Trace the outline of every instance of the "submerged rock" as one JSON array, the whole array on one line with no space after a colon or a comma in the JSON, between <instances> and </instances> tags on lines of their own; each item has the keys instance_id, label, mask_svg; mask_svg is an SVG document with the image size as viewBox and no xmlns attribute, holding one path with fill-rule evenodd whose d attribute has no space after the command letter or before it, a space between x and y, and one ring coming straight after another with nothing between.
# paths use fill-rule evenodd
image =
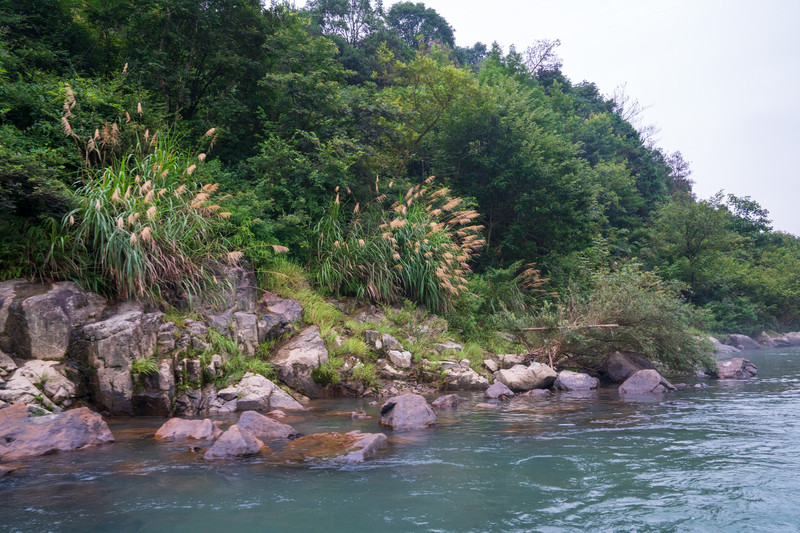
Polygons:
<instances>
[{"instance_id":1,"label":"submerged rock","mask_svg":"<svg viewBox=\"0 0 800 533\"><path fill-rule=\"evenodd\" d=\"M0 411L0 461L13 461L59 451L75 450L91 446L113 442L114 438L105 421L97 414L84 407L67 411L62 413L29 418L27 405L17 403Z\"/></svg>"},{"instance_id":2,"label":"submerged rock","mask_svg":"<svg viewBox=\"0 0 800 533\"><path fill-rule=\"evenodd\" d=\"M388 438L382 433L363 433L359 431L352 431L347 433L323 433L304 436L287 443L286 449L275 457L281 462L301 462L313 460L325 460L331 462L349 464L361 463L376 456L380 450L387 446Z\"/></svg>"},{"instance_id":3,"label":"submerged rock","mask_svg":"<svg viewBox=\"0 0 800 533\"><path fill-rule=\"evenodd\" d=\"M224 459L233 457L253 455L259 453L262 449L266 448L263 442L254 436L250 431L240 428L236 423L223 433L206 452L203 457L207 460Z\"/></svg>"},{"instance_id":4,"label":"submerged rock","mask_svg":"<svg viewBox=\"0 0 800 533\"><path fill-rule=\"evenodd\" d=\"M625 381L618 389L620 395L637 395L660 394L675 388L654 369L645 369L637 372Z\"/></svg>"},{"instance_id":5,"label":"submerged rock","mask_svg":"<svg viewBox=\"0 0 800 533\"><path fill-rule=\"evenodd\" d=\"M196 420L190 420L179 418L172 418L162 425L155 434L156 439L172 440L179 439L209 440L218 437L222 432L210 419Z\"/></svg>"},{"instance_id":6,"label":"submerged rock","mask_svg":"<svg viewBox=\"0 0 800 533\"><path fill-rule=\"evenodd\" d=\"M555 389L564 391L587 390L596 389L599 384L599 380L587 374L566 370L559 373L554 385Z\"/></svg>"},{"instance_id":7,"label":"submerged rock","mask_svg":"<svg viewBox=\"0 0 800 533\"><path fill-rule=\"evenodd\" d=\"M434 411L423 396L415 394L406 394L389 398L381 407L381 415L380 424L396 430L415 429L420 429L430 427L438 424L438 420Z\"/></svg>"},{"instance_id":8,"label":"submerged rock","mask_svg":"<svg viewBox=\"0 0 800 533\"><path fill-rule=\"evenodd\" d=\"M467 402L467 399L459 396L456 394L450 394L441 396L431 403L433 408L438 410L447 409L455 409L462 403Z\"/></svg>"},{"instance_id":9,"label":"submerged rock","mask_svg":"<svg viewBox=\"0 0 800 533\"><path fill-rule=\"evenodd\" d=\"M742 358L734 358L727 361L717 361L717 376L721 379L747 379L756 377L758 373L757 367L753 363L746 359Z\"/></svg>"}]
</instances>

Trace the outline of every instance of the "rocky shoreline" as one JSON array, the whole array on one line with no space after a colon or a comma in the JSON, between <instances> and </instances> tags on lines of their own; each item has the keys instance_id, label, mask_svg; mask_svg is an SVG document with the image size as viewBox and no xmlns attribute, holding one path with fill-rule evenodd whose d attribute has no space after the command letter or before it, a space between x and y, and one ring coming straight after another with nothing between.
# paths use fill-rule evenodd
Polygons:
<instances>
[{"instance_id":1,"label":"rocky shoreline","mask_svg":"<svg viewBox=\"0 0 800 533\"><path fill-rule=\"evenodd\" d=\"M303 309L299 302L266 293L258 296L253 273L241 268L229 268L225 274L230 283L219 302L201 302L191 317L169 317L138 302L110 302L70 282L34 283L18 280L0 283L0 463L6 464L0 472L8 473L7 463L61 450L79 449L113 442L113 436L100 415L180 417L170 419L153 437L214 442L203 454L209 460L272 452L269 443L279 439L282 454L359 462L372 457L387 444L384 433L327 433L299 436L293 428L277 420L284 412L303 411L309 399L340 396L388 397L382 405L380 424L394 431L435 427L439 410L457 408L463 399L452 394L442 396L429 405L428 400L438 389L484 391L486 402L475 407L494 407L516 396L546 398L554 391L587 391L612 383L624 399L664 393L681 387L668 382L643 355L612 352L594 375L566 370L559 372L522 354L502 354L483 360L480 366L460 355L461 346L451 340L432 344L440 358L415 360L396 337L370 328L380 312L372 307L352 306L352 318L364 324L363 341L375 358L382 384L380 389L353 382L323 383L313 373L329 361L328 345L317 325L303 325ZM236 347L242 357L256 357L265 345L274 346L268 358L276 377L272 380L256 372L246 372L235 383L223 380L230 355L214 349L220 339ZM709 338L721 358L764 346L799 346L800 333L778 334L766 332L754 340L742 335L730 335L724 343ZM757 376L755 365L740 357L718 362L718 379L747 379ZM223 431L219 423L201 417L239 414L238 421ZM424 335L436 326L433 322L417 326L414 335ZM349 341L344 332L335 332L332 342L339 346ZM364 363L354 356L343 363L355 369Z\"/></svg>"}]
</instances>

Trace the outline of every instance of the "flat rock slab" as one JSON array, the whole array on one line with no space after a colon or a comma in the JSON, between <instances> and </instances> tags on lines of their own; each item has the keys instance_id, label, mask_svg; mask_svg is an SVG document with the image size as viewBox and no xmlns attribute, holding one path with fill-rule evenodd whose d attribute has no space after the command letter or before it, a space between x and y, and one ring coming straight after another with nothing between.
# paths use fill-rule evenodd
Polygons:
<instances>
[{"instance_id":1,"label":"flat rock slab","mask_svg":"<svg viewBox=\"0 0 800 533\"><path fill-rule=\"evenodd\" d=\"M287 439L298 435L299 433L292 426L282 423L253 411L247 411L242 413L237 424L241 429L248 431L260 440L266 440Z\"/></svg>"},{"instance_id":2,"label":"flat rock slab","mask_svg":"<svg viewBox=\"0 0 800 533\"><path fill-rule=\"evenodd\" d=\"M388 438L382 433L363 433L359 431L352 431L347 433L323 433L304 436L289 442L284 451L276 455L276 459L282 462L303 462L317 460L345 464L361 463L376 456L380 450L387 446Z\"/></svg>"},{"instance_id":3,"label":"flat rock slab","mask_svg":"<svg viewBox=\"0 0 800 533\"><path fill-rule=\"evenodd\" d=\"M550 367L540 363L534 362L527 366L521 364L515 365L509 369L504 369L497 371L494 375L495 379L503 383L515 392L521 392L533 389L538 389L551 388L557 377L557 373Z\"/></svg>"},{"instance_id":4,"label":"flat rock slab","mask_svg":"<svg viewBox=\"0 0 800 533\"><path fill-rule=\"evenodd\" d=\"M86 408L74 409L58 414L29 418L27 406L21 402L0 410L0 461L13 461L60 451L68 451L113 442L114 438L105 421L97 414Z\"/></svg>"},{"instance_id":5,"label":"flat rock slab","mask_svg":"<svg viewBox=\"0 0 800 533\"><path fill-rule=\"evenodd\" d=\"M380 424L396 430L417 429L421 429L437 425L438 420L434 411L422 395L414 394L403 394L405 395L391 397L381 407L381 415Z\"/></svg>"},{"instance_id":6,"label":"flat rock slab","mask_svg":"<svg viewBox=\"0 0 800 533\"><path fill-rule=\"evenodd\" d=\"M721 379L748 379L756 377L758 374L758 369L753 363L746 359L742 358L734 358L727 361L717 361L717 376Z\"/></svg>"},{"instance_id":7,"label":"flat rock slab","mask_svg":"<svg viewBox=\"0 0 800 533\"><path fill-rule=\"evenodd\" d=\"M222 432L210 419L196 420L190 420L179 418L172 418L160 427L155 436L156 439L172 440L181 439L209 440L218 437Z\"/></svg>"}]
</instances>

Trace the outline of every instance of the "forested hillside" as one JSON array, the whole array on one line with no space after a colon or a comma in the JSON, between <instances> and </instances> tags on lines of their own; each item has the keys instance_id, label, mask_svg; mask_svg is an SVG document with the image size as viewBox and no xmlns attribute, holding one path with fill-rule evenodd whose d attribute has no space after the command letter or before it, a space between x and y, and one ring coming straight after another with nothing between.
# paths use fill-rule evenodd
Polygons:
<instances>
[{"instance_id":1,"label":"forested hillside","mask_svg":"<svg viewBox=\"0 0 800 533\"><path fill-rule=\"evenodd\" d=\"M623 326L618 333L562 328L556 352L589 357L605 353L608 345L648 350L665 363L680 366L701 356L693 335L699 331L752 333L800 328L800 239L771 229L768 213L754 199L721 193L705 200L692 194L689 166L678 153L665 153L630 123L632 110L624 99L604 96L593 83L568 80L561 72L556 41L537 41L506 52L495 45L455 46L452 27L434 10L410 1L385 7L365 0L316 0L301 12L276 2L264 8L258 0L0 0L0 278L73 279L106 295L147 298L165 307L214 288L214 263L248 261L267 284L293 263L302 266L316 289L325 295L351 295L379 302L410 300L442 315L467 338L488 339L496 330L535 325L558 327L614 322Z\"/></svg>"}]
</instances>

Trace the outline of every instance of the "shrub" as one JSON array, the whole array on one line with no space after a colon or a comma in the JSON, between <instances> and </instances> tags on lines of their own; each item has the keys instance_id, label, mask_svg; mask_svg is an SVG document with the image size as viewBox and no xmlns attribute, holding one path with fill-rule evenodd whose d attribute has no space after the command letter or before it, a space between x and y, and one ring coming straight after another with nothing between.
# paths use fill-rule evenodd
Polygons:
<instances>
[{"instance_id":1,"label":"shrub","mask_svg":"<svg viewBox=\"0 0 800 533\"><path fill-rule=\"evenodd\" d=\"M314 382L322 386L333 385L337 385L341 380L341 369L344 364L344 360L336 356L332 356L325 362L311 372L311 377Z\"/></svg>"},{"instance_id":2,"label":"shrub","mask_svg":"<svg viewBox=\"0 0 800 533\"><path fill-rule=\"evenodd\" d=\"M336 199L313 231L317 251L312 260L312 270L316 283L332 293L351 294L377 301L392 302L404 297L426 307L432 311L443 311L450 308L452 300L467 291L466 274L470 271L469 260L485 244L480 234L482 227L473 223L479 213L466 207L463 199L450 197L448 189L431 187L432 177L410 188L387 208L387 195L379 195L374 202L363 209L357 204L346 213L340 200L341 192L337 190Z\"/></svg>"}]
</instances>

